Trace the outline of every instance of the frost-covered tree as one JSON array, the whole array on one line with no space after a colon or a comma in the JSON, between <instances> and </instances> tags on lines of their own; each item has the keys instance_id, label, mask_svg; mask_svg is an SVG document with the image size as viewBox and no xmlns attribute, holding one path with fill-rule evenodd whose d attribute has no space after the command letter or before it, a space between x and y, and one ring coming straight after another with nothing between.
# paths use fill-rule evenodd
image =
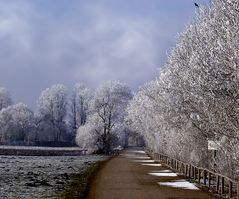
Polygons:
<instances>
[{"instance_id":1,"label":"frost-covered tree","mask_svg":"<svg viewBox=\"0 0 239 199\"><path fill-rule=\"evenodd\" d=\"M25 104L21 103L5 108L0 111L0 142L4 144L9 144L20 145L18 144L24 145L22 144L27 145L34 144L35 138L35 130L34 115L32 111Z\"/></svg>"},{"instance_id":2,"label":"frost-covered tree","mask_svg":"<svg viewBox=\"0 0 239 199\"><path fill-rule=\"evenodd\" d=\"M101 123L102 122L98 120L100 119L95 115L91 115L90 118L85 125L82 125L78 128L76 138L76 142L82 149L86 149L87 151L87 153L92 153L97 151L100 149L101 149L100 135L98 133L103 127Z\"/></svg>"},{"instance_id":3,"label":"frost-covered tree","mask_svg":"<svg viewBox=\"0 0 239 199\"><path fill-rule=\"evenodd\" d=\"M177 104L174 105L174 110L181 110L181 115L184 115L191 123L197 133L193 133L192 137L196 136L204 140L215 140L223 143L221 149L223 152L220 156L220 161L217 161L218 169L227 174L233 176L233 171L238 162L232 161L239 158L227 158L232 152L238 137L238 86L238 49L237 45L238 41L238 29L239 21L238 10L239 6L238 1L215 1L211 8L206 8L201 10L198 19L187 28L181 35L180 42L176 47L169 58L167 73L167 78L170 83L171 91L171 98L176 95L178 98ZM225 161L221 160L225 157Z\"/></svg>"},{"instance_id":4,"label":"frost-covered tree","mask_svg":"<svg viewBox=\"0 0 239 199\"><path fill-rule=\"evenodd\" d=\"M127 108L127 120L131 125L131 126L136 132L141 133L144 137L147 146L157 151L165 152L167 146L164 142L167 131L166 130L167 122L164 123L163 118L163 114L167 107L167 101L164 105L163 96L160 91L161 91L158 81L152 81L142 86L138 92L134 97Z\"/></svg>"},{"instance_id":5,"label":"frost-covered tree","mask_svg":"<svg viewBox=\"0 0 239 199\"><path fill-rule=\"evenodd\" d=\"M6 88L2 87L0 87L0 110L4 109L2 108L6 108L11 105L12 105L12 100L10 94L7 90Z\"/></svg>"},{"instance_id":6,"label":"frost-covered tree","mask_svg":"<svg viewBox=\"0 0 239 199\"><path fill-rule=\"evenodd\" d=\"M87 119L89 115L90 109L90 103L93 97L93 91L89 88L82 84L76 84L74 87L73 93L71 98L70 101L70 111L69 116L70 128L72 132L72 135L75 136L78 128L86 123Z\"/></svg>"},{"instance_id":7,"label":"frost-covered tree","mask_svg":"<svg viewBox=\"0 0 239 199\"><path fill-rule=\"evenodd\" d=\"M165 68L161 71L159 80L151 85L149 84L141 88L130 104L128 111L129 116L135 129L144 133L147 145L151 148L165 153L171 156L203 166L211 167L208 163L209 154L207 144L209 140L214 140L220 143L218 156L215 160L217 170L233 177L239 165L238 144L239 138L238 130L239 125L238 110L239 104L238 53L238 45L239 37L238 33L239 21L239 4L237 0L226 0L224 1L214 1L210 8L200 8L197 19L187 27L185 31L180 34L178 43L171 53L166 64ZM145 117L141 117L144 111Z\"/></svg>"},{"instance_id":8,"label":"frost-covered tree","mask_svg":"<svg viewBox=\"0 0 239 199\"><path fill-rule=\"evenodd\" d=\"M104 153L109 153L115 145L119 143L120 137L122 135L119 131L119 125L124 122L125 112L126 107L128 103L132 96L130 89L125 85L118 82L111 81L103 84L98 87L95 94L91 107L91 114L89 118L85 127L80 127L78 131L77 140L76 140L79 145L84 145L79 138L82 133L83 135L82 131L86 131L86 127L91 136L94 140L94 145L96 145L98 150Z\"/></svg>"},{"instance_id":9,"label":"frost-covered tree","mask_svg":"<svg viewBox=\"0 0 239 199\"><path fill-rule=\"evenodd\" d=\"M67 94L66 87L60 84L58 84L44 90L41 94L38 100L37 106L38 108L37 118L38 122L38 128L39 142L52 142L56 144L54 145L57 145L61 142L66 142L68 138L66 125L65 120L66 115L67 111Z\"/></svg>"}]
</instances>

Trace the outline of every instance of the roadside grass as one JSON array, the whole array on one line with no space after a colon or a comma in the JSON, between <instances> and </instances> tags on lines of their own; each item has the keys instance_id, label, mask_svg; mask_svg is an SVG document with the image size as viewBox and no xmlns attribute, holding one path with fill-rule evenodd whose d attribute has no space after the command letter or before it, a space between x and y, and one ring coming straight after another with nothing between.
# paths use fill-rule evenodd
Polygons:
<instances>
[{"instance_id":1,"label":"roadside grass","mask_svg":"<svg viewBox=\"0 0 239 199\"><path fill-rule=\"evenodd\" d=\"M59 195L60 196L55 197L55 199L86 199L89 193L91 183L98 171L103 167L105 163L109 161L111 158L109 157L108 159L101 161L99 161L91 165L82 173L72 176L72 182L67 186L65 192Z\"/></svg>"}]
</instances>

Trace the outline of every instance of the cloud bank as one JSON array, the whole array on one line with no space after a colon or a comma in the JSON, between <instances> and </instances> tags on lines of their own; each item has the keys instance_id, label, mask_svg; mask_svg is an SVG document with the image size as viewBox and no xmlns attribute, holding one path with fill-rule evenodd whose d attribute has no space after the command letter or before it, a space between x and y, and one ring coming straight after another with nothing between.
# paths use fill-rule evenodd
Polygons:
<instances>
[{"instance_id":1,"label":"cloud bank","mask_svg":"<svg viewBox=\"0 0 239 199\"><path fill-rule=\"evenodd\" d=\"M70 0L16 0L12 1L0 0L0 85L8 88L11 92L15 101L22 101L33 107L42 89L56 83L62 83L70 87L75 83L82 82L94 87L104 81L111 80L118 80L127 84L134 89L145 82L157 77L158 73L157 69L163 65L166 59L166 52L175 44L176 33L182 30L186 23L193 19L195 11L192 0L180 0L174 1L154 0L150 1L144 0L131 0L113 1L105 0L100 1ZM202 0L198 3L208 3Z\"/></svg>"}]
</instances>

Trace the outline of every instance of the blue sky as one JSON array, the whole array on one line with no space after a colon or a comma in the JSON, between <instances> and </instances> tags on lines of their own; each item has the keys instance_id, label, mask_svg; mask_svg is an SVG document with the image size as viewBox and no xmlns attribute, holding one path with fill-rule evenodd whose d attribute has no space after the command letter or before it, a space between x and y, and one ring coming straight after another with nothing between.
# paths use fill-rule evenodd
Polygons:
<instances>
[{"instance_id":1,"label":"blue sky","mask_svg":"<svg viewBox=\"0 0 239 199\"><path fill-rule=\"evenodd\" d=\"M65 84L70 90L75 83L82 82L94 88L101 83L108 80L117 80L127 84L134 90L144 83L157 77L159 68L163 66L167 58L167 54L177 41L177 34L182 31L187 24L194 19L196 8L194 4L195 0L10 0L0 0L0 86L4 86L11 92L14 102L24 102L34 109L37 98L43 89L57 83ZM197 0L198 5L207 5L210 0Z\"/></svg>"}]
</instances>

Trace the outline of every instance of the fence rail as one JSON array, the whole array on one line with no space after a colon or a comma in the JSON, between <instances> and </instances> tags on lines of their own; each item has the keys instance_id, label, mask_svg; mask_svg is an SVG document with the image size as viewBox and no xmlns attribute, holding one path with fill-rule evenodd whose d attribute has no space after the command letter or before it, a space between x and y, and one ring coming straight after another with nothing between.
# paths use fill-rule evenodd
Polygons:
<instances>
[{"instance_id":1,"label":"fence rail","mask_svg":"<svg viewBox=\"0 0 239 199\"><path fill-rule=\"evenodd\" d=\"M154 160L159 161L170 167L174 170L184 175L198 183L206 186L210 189L215 191L219 194L222 195L226 195L230 198L234 198L239 199L239 182L221 174L217 173L205 168L198 167L194 165L186 163L176 159L160 153L155 153L151 150L147 150L147 152Z\"/></svg>"}]
</instances>

